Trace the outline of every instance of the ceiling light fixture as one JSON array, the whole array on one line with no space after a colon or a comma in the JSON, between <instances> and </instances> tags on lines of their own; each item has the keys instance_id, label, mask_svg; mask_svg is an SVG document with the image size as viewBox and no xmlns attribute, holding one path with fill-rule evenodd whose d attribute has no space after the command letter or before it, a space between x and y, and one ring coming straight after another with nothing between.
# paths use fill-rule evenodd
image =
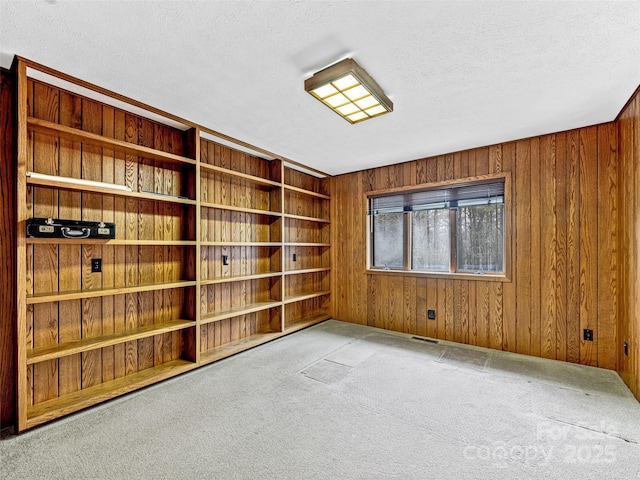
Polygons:
<instances>
[{"instance_id":1,"label":"ceiling light fixture","mask_svg":"<svg viewBox=\"0 0 640 480\"><path fill-rule=\"evenodd\" d=\"M316 73L305 81L305 90L343 118L352 124L361 122L393 111L393 103L385 94L381 88L370 75L351 58L347 58Z\"/></svg>"}]
</instances>

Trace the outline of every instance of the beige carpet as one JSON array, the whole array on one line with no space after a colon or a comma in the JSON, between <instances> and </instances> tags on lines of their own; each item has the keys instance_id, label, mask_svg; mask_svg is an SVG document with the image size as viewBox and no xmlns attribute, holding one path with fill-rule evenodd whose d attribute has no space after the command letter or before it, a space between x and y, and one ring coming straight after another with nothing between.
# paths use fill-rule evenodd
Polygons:
<instances>
[{"instance_id":1,"label":"beige carpet","mask_svg":"<svg viewBox=\"0 0 640 480\"><path fill-rule=\"evenodd\" d=\"M362 326L330 321L201 369L23 434L0 441L0 478L5 479L331 479L640 479L640 406L614 372L442 342L434 344Z\"/></svg>"}]
</instances>

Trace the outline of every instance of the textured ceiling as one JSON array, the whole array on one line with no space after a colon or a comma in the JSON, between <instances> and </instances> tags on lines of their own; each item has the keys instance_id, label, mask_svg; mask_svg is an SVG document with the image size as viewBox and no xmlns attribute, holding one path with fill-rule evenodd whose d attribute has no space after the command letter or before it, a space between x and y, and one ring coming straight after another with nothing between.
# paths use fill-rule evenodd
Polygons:
<instances>
[{"instance_id":1,"label":"textured ceiling","mask_svg":"<svg viewBox=\"0 0 640 480\"><path fill-rule=\"evenodd\" d=\"M77 2L53 1L15 2L0 0L0 64L8 68L14 53L115 91L330 174L337 174L613 120L640 82L640 2L499 2L321 1L131 2L103 1ZM378 82L394 102L394 113L352 126L312 98L303 90L303 82L312 72L350 53Z\"/></svg>"}]
</instances>

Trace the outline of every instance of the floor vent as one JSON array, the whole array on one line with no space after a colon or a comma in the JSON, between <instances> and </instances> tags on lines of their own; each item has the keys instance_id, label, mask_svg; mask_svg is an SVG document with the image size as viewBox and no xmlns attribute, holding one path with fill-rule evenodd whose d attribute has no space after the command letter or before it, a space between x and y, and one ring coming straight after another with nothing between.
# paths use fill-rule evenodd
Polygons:
<instances>
[{"instance_id":1,"label":"floor vent","mask_svg":"<svg viewBox=\"0 0 640 480\"><path fill-rule=\"evenodd\" d=\"M419 340L430 343L436 344L440 343L436 340L428 338L414 336L410 337L415 340Z\"/></svg>"}]
</instances>

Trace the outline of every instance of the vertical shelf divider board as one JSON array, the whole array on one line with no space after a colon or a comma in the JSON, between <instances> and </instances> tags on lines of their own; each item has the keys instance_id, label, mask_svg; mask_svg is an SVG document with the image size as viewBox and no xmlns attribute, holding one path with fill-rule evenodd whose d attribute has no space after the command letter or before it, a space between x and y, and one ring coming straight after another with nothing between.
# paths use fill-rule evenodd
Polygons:
<instances>
[{"instance_id":1,"label":"vertical shelf divider board","mask_svg":"<svg viewBox=\"0 0 640 480\"><path fill-rule=\"evenodd\" d=\"M284 185L283 191L284 203L284 286L283 307L285 311L284 331L294 331L330 318L330 276L331 270L330 257L330 177L320 178L285 165L283 173Z\"/></svg>"},{"instance_id":2,"label":"vertical shelf divider board","mask_svg":"<svg viewBox=\"0 0 640 480\"><path fill-rule=\"evenodd\" d=\"M28 216L26 203L27 193L26 182L27 152L27 107L28 101L27 66L15 58L12 67L16 79L14 86L17 90L17 103L16 107L17 121L17 162L16 166L17 182L16 188L17 222L16 249L17 278L16 333L17 346L16 350L17 384L17 401L16 426L19 432L27 428L27 412L28 398L30 389L27 380L27 333L26 316L27 305L26 248L26 220Z\"/></svg>"},{"instance_id":3,"label":"vertical shelf divider board","mask_svg":"<svg viewBox=\"0 0 640 480\"><path fill-rule=\"evenodd\" d=\"M157 109L17 56L12 68L16 80L17 202L16 252L17 264L17 408L16 425L19 432L253 347L329 318L330 272L329 178L317 178L284 165L292 161L275 158L265 151ZM112 222L117 226L115 240L26 238L26 221L32 217ZM102 258L102 272L93 273L90 266L93 258ZM290 262L291 253L298 255L297 263Z\"/></svg>"},{"instance_id":4,"label":"vertical shelf divider board","mask_svg":"<svg viewBox=\"0 0 640 480\"><path fill-rule=\"evenodd\" d=\"M201 277L201 254L200 249L196 245L195 252L195 260L193 276L196 281L195 291L192 306L191 304L192 316L195 321L195 327L192 331L191 335L188 339L192 344L187 350L193 354L192 359L198 365L200 361L200 315L199 300L201 293L201 284L199 280ZM197 127L188 129L186 145L187 153L196 160L195 173L193 180L193 185L189 185L194 198L199 202L201 191L201 166L200 159L201 155L200 136L200 129ZM201 234L201 212L197 203L194 212L195 217L192 229L194 232L194 239L197 244Z\"/></svg>"}]
</instances>

